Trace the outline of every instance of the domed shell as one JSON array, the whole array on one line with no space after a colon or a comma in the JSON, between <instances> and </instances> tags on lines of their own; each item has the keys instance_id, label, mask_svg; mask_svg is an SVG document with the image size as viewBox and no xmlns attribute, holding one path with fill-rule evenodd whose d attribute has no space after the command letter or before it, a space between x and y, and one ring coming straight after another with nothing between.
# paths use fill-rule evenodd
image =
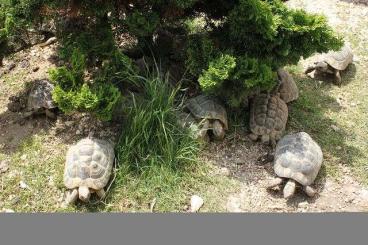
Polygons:
<instances>
[{"instance_id":1,"label":"domed shell","mask_svg":"<svg viewBox=\"0 0 368 245\"><path fill-rule=\"evenodd\" d=\"M279 81L280 81L279 94L280 92L280 98L286 102L284 103L288 103L295 100L299 97L299 91L297 86L293 78L287 71L283 69L279 69L277 72Z\"/></svg>"},{"instance_id":2,"label":"domed shell","mask_svg":"<svg viewBox=\"0 0 368 245\"><path fill-rule=\"evenodd\" d=\"M109 180L114 162L114 152L112 144L104 140L86 138L81 140L70 148L67 153L64 174L64 183L67 188L70 189L76 188L80 186L87 186L87 187L95 190L99 190L105 187Z\"/></svg>"},{"instance_id":3,"label":"domed shell","mask_svg":"<svg viewBox=\"0 0 368 245\"><path fill-rule=\"evenodd\" d=\"M351 48L347 45L345 45L340 51L334 52L332 51L328 53L327 54L325 57L325 61L332 67L335 69L340 70L345 70L350 63L352 63L353 59L353 54Z\"/></svg>"},{"instance_id":4,"label":"domed shell","mask_svg":"<svg viewBox=\"0 0 368 245\"><path fill-rule=\"evenodd\" d=\"M227 115L225 108L221 105L213 98L207 95L199 95L199 96L189 99L187 104L186 106L191 113L192 113L194 117L201 119L215 119L220 120L223 125L225 130L229 129L228 128L228 124Z\"/></svg>"},{"instance_id":5,"label":"domed shell","mask_svg":"<svg viewBox=\"0 0 368 245\"><path fill-rule=\"evenodd\" d=\"M253 102L250 111L250 128L253 133L257 135L268 135L272 136L277 139L280 138L286 126L288 115L288 109L286 103L281 99L278 96L266 94L263 93L256 97Z\"/></svg>"},{"instance_id":6,"label":"domed shell","mask_svg":"<svg viewBox=\"0 0 368 245\"><path fill-rule=\"evenodd\" d=\"M56 107L55 103L53 101L52 96L52 92L54 88L53 84L51 84L48 80L44 79L45 80L38 80L34 81L30 88L27 103L27 108L30 110L36 110L44 108L45 109L51 109Z\"/></svg>"},{"instance_id":7,"label":"domed shell","mask_svg":"<svg viewBox=\"0 0 368 245\"><path fill-rule=\"evenodd\" d=\"M312 184L317 176L322 164L323 158L322 151L320 147L307 133L303 132L299 132L299 133L287 135L282 138L277 144L275 152L275 160L274 169L276 174L281 177L293 179L294 180L305 186Z\"/></svg>"}]
</instances>

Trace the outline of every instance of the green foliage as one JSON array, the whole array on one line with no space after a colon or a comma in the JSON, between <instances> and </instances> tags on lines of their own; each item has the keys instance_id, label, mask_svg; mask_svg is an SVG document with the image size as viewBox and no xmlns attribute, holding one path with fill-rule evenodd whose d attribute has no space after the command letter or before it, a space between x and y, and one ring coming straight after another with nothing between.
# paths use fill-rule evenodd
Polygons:
<instances>
[{"instance_id":1,"label":"green foliage","mask_svg":"<svg viewBox=\"0 0 368 245\"><path fill-rule=\"evenodd\" d=\"M159 23L159 16L155 13L149 12L144 14L137 11L134 11L133 13L126 17L125 23L128 27L129 32L138 37L143 37L152 36L153 33L157 27Z\"/></svg>"},{"instance_id":2,"label":"green foliage","mask_svg":"<svg viewBox=\"0 0 368 245\"><path fill-rule=\"evenodd\" d=\"M110 84L105 86L117 85L123 80L130 80L134 71L133 65L126 60L114 57L119 52L116 43L126 41L119 39L122 33L127 33L138 40L134 48L135 52L126 52L136 59L144 55L149 56L158 51L153 48L164 46L169 57L163 64L170 64L172 57L176 57L175 62L185 65L192 79L197 80L203 91L217 95L232 106L240 105L249 94L257 90L269 90L275 83L277 69L286 65L297 63L301 57L307 58L316 52L325 52L331 49L339 49L342 45L342 40L332 30L323 16L309 14L304 11L289 9L281 0L158 0L136 1L90 1L86 0L76 1L6 0L2 12L14 17L15 30L32 27L45 17L52 18L56 23L60 45L60 56L67 61L76 48L85 56L85 71L97 68L99 75L95 74L91 85L82 81L76 90L81 92L82 84L91 90L85 90L79 100L92 105L87 108L97 108L96 99L101 90L97 89L92 91L92 84ZM78 77L73 78L65 68L59 70L60 80L66 80L63 91L71 91ZM155 43L155 36L159 30L172 32L173 40L169 45ZM65 20L75 28L67 28L61 24ZM60 19L59 13L65 11L65 16ZM5 47L6 42L0 40L0 45ZM184 45L175 45L183 41ZM200 19L202 23L195 23Z\"/></svg>"},{"instance_id":3,"label":"green foliage","mask_svg":"<svg viewBox=\"0 0 368 245\"><path fill-rule=\"evenodd\" d=\"M201 74L202 70L207 68L209 63L211 59L215 58L216 53L215 50L215 46L211 39L204 35L199 34L195 35L189 36L189 40L186 49L187 57L186 61L186 65L189 71L192 75L197 76Z\"/></svg>"},{"instance_id":4,"label":"green foliage","mask_svg":"<svg viewBox=\"0 0 368 245\"><path fill-rule=\"evenodd\" d=\"M230 75L233 71L236 66L236 60L233 56L227 55L221 55L220 57L211 61L209 65L209 68L205 71L203 73L199 78L199 83L201 87L205 92L207 91L211 91L220 88L225 80L229 79Z\"/></svg>"},{"instance_id":5,"label":"green foliage","mask_svg":"<svg viewBox=\"0 0 368 245\"><path fill-rule=\"evenodd\" d=\"M181 109L175 99L178 89L173 89L169 87L167 80L156 74L150 74L148 78L137 77L137 85L141 86L143 93L137 96L132 95L133 102L127 113L127 120L124 124L123 130L116 149L119 164L122 166L128 166L133 170L140 172L144 171L152 166L158 166L169 167L175 169L180 167L187 163L195 161L196 152L198 151L198 144L195 139L191 137L189 132L178 124L177 112Z\"/></svg>"},{"instance_id":6,"label":"green foliage","mask_svg":"<svg viewBox=\"0 0 368 245\"><path fill-rule=\"evenodd\" d=\"M270 90L275 85L276 79L276 75L266 61L261 62L257 59L244 56L235 57L229 54L225 54L218 57L218 58L211 61L207 70L205 70L199 78L199 84L204 92L214 94L223 99L226 103L232 107L239 107L241 104L253 90Z\"/></svg>"},{"instance_id":7,"label":"green foliage","mask_svg":"<svg viewBox=\"0 0 368 245\"><path fill-rule=\"evenodd\" d=\"M121 98L121 94L117 87L110 83L103 82L101 78L95 80L95 82L89 84L84 80L85 56L77 49L75 49L71 58L71 68L69 69L64 66L50 71L50 77L56 84L53 94L53 98L61 110L65 112L80 111L91 112L93 113L102 120L111 120L113 115L112 114L115 107Z\"/></svg>"}]
</instances>

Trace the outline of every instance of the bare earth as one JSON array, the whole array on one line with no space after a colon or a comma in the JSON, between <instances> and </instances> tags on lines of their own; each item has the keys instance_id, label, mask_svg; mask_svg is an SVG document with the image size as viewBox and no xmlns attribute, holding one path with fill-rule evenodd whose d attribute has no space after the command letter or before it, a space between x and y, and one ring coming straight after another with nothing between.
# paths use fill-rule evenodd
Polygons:
<instances>
[{"instance_id":1,"label":"bare earth","mask_svg":"<svg viewBox=\"0 0 368 245\"><path fill-rule=\"evenodd\" d=\"M225 141L220 143L211 143L203 153L203 160L211 163L218 169L213 173L231 179L236 182L237 190L228 190L214 202L219 204L214 210L206 209L206 199L203 211L250 212L335 212L368 211L368 188L358 181L349 166L340 163L337 168L340 173L338 179L325 174L323 167L315 185L319 193L314 199L307 198L299 189L296 196L288 200L282 199L282 191L267 191L264 187L268 179L274 176L271 163L265 163L261 161L270 150L267 146L252 142L247 137L247 131L242 127L238 130L228 135ZM42 143L48 154L39 157L41 162L56 156L60 158L58 170L53 174L45 187L52 196L38 198L52 199L49 204L56 206L48 210L57 211L63 197L63 192L54 182L55 178L60 182L63 160L67 147L92 131L99 137L116 137L118 126L98 122L87 115L60 115L56 121L51 121L43 117L36 118L26 121L22 121L20 115L7 110L8 97L22 90L25 82L35 79L47 78L47 69L55 66L50 58L54 52L57 44L42 48L37 46L20 53L5 61L5 68L13 61L17 66L6 75L0 76L0 212L7 202L13 200L19 188L19 182L14 182L13 191L9 191L9 187L3 186L4 180L14 178L18 180L22 180L22 171L15 170L9 162L10 155L14 153L24 140L33 135L43 134ZM327 16L331 25L341 33L347 35L347 40L352 42L354 51L365 49L368 53L368 28L362 28L362 24L368 19L368 1L362 0L358 1L348 0L343 1L333 0L318 1L314 0L290 0L287 4L292 7L305 9L309 12L321 13ZM358 54L354 61L361 70L368 70L368 61L367 56ZM319 56L315 56L307 60L301 61L300 67L305 67ZM13 193L8 196L1 196L3 190ZM354 36L360 37L360 42L355 41ZM32 205L33 200L29 199L27 205ZM36 67L40 68L36 71L32 71ZM20 65L24 61L24 67Z\"/></svg>"}]
</instances>

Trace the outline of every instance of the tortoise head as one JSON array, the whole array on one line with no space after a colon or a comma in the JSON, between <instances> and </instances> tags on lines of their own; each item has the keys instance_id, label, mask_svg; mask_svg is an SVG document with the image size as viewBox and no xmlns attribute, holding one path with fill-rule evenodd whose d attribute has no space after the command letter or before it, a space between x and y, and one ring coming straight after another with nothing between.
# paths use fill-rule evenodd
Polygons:
<instances>
[{"instance_id":1,"label":"tortoise head","mask_svg":"<svg viewBox=\"0 0 368 245\"><path fill-rule=\"evenodd\" d=\"M88 187L84 186L80 186L78 190L79 195L79 199L83 201L84 202L88 202L91 195L91 192Z\"/></svg>"},{"instance_id":2,"label":"tortoise head","mask_svg":"<svg viewBox=\"0 0 368 245\"><path fill-rule=\"evenodd\" d=\"M328 72L328 64L325 62L316 62L315 64L315 68L319 71L324 72Z\"/></svg>"}]
</instances>

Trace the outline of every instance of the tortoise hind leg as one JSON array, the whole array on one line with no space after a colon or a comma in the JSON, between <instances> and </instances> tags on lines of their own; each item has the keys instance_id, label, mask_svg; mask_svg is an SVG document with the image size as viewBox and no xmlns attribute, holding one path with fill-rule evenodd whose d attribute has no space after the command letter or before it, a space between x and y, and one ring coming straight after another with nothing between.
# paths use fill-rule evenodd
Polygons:
<instances>
[{"instance_id":1,"label":"tortoise hind leg","mask_svg":"<svg viewBox=\"0 0 368 245\"><path fill-rule=\"evenodd\" d=\"M294 180L290 179L289 179L285 186L283 190L283 194L284 198L289 198L294 195L296 188L296 182Z\"/></svg>"},{"instance_id":2,"label":"tortoise hind leg","mask_svg":"<svg viewBox=\"0 0 368 245\"><path fill-rule=\"evenodd\" d=\"M306 194L310 197L314 197L316 194L317 193L315 189L310 186L304 186L303 189Z\"/></svg>"}]
</instances>

